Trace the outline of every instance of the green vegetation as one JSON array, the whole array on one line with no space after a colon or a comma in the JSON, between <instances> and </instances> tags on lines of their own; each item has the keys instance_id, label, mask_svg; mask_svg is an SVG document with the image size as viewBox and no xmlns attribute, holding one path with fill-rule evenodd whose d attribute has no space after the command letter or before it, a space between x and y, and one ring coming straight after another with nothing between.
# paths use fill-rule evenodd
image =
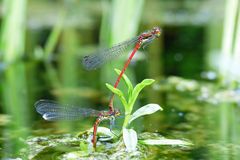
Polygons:
<instances>
[{"instance_id":1,"label":"green vegetation","mask_svg":"<svg viewBox=\"0 0 240 160\"><path fill-rule=\"evenodd\" d=\"M222 79L220 79L223 85L229 85L230 83L230 86L235 87L234 83L238 82L239 84L240 74L239 70L240 66L240 23L239 0L227 0L229 1L225 1L225 15L223 29L222 45L221 56L221 60L219 64L219 69L218 71L221 77L220 78Z\"/></svg>"},{"instance_id":2,"label":"green vegetation","mask_svg":"<svg viewBox=\"0 0 240 160\"><path fill-rule=\"evenodd\" d=\"M134 87L128 77L124 74L123 77L124 82L128 89L127 94L125 94L119 89L115 88L111 85L110 84L106 84L107 88L109 89L115 94L119 97L125 110L125 117L124 122L122 127L123 131L123 140L126 147L129 152L131 151L135 151L136 149L138 140L137 133L134 129L131 128L131 123L136 119L143 116L152 114L159 110L162 111L163 109L157 104L148 104L138 109L133 113L132 113L134 105L141 91L147 86L151 85L154 81L153 79L145 79ZM154 145L191 145L191 143L180 140L164 139L166 138L160 137L154 138L156 139L147 139L141 140L141 144ZM115 68L115 72L119 75L121 71Z\"/></svg>"},{"instance_id":3,"label":"green vegetation","mask_svg":"<svg viewBox=\"0 0 240 160\"><path fill-rule=\"evenodd\" d=\"M25 33L26 25L25 27L26 15L26 0L11 0L9 1L4 1L3 6L6 11L4 15L1 33L0 50L1 51L0 55L1 63L4 63L7 67L6 71L1 76L2 79L1 84L2 91L1 96L4 107L3 108L6 114L11 115L11 120L3 134L7 136L5 142L7 147L5 152L3 153L5 156L11 153L17 154L25 145L19 140L19 136L25 139L28 133L27 127L28 128L31 115L27 107L28 105L28 100L26 97L28 96L26 74L26 69L24 64L21 60L24 54L25 48Z\"/></svg>"},{"instance_id":4,"label":"green vegetation","mask_svg":"<svg viewBox=\"0 0 240 160\"><path fill-rule=\"evenodd\" d=\"M204 1L174 0L170 1L158 0L106 0L102 1L96 0L87 1L83 0L1 0L0 5L0 134L0 159L68 159L63 156L69 154L70 160L72 152L84 151L79 154L91 159L115 159L125 155L124 159L132 159L131 154L125 152L135 150L142 153L137 159L148 157L144 153L152 154L155 159L239 159L240 109L240 71L240 0L226 0L220 3L213 0ZM75 104L81 107L87 107L99 110L107 110L109 96L113 91L116 95L114 104L125 109L123 122L120 134L115 131L121 138L114 137L112 132L106 127L99 127L98 132L115 138L116 141L107 140L98 135L98 152L88 154L90 141L85 141L87 137L75 138L75 133L91 128L95 118L82 118L80 122L44 122L36 112L33 104L40 99L52 99L64 104ZM121 69L128 56L127 52L122 56L94 71L85 71L81 64L82 57L98 50L129 39L154 26L162 27L163 35L146 48L135 55L131 64L127 70L127 75L116 90L111 86L116 81L116 74L111 70L115 67ZM171 146L175 144L182 146L190 144L188 140L195 146L187 150ZM158 112L161 108L157 103L164 107L164 112ZM107 87L102 85L108 81ZM154 79L145 79L147 76ZM139 93L144 89L144 94ZM136 81L141 83L134 85ZM120 117L116 123L120 123Z\"/></svg>"}]
</instances>

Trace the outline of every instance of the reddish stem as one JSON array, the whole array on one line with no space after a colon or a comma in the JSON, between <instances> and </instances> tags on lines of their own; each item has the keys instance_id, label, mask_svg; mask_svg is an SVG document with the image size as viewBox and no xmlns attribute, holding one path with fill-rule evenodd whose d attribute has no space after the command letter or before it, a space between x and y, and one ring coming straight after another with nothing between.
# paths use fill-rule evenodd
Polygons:
<instances>
[{"instance_id":1,"label":"reddish stem","mask_svg":"<svg viewBox=\"0 0 240 160\"><path fill-rule=\"evenodd\" d=\"M96 145L97 135L97 128L101 121L102 120L98 117L95 122L94 125L93 129L93 133L92 142L94 149L96 149Z\"/></svg>"},{"instance_id":2,"label":"reddish stem","mask_svg":"<svg viewBox=\"0 0 240 160\"><path fill-rule=\"evenodd\" d=\"M114 86L114 88L118 88L117 87L123 75L131 61L133 57L137 51L140 47L141 45L141 41L137 42L139 43L136 43L135 47L128 59L125 63L125 64L115 83ZM95 150L96 148L97 132L97 128L101 121L101 119L99 118L97 118L94 124L93 130L93 134L92 143ZM113 112L114 110L113 105L114 95L114 93L111 97L109 104L109 108L110 112Z\"/></svg>"},{"instance_id":3,"label":"reddish stem","mask_svg":"<svg viewBox=\"0 0 240 160\"><path fill-rule=\"evenodd\" d=\"M141 37L140 37L138 42L136 44L134 49L128 59L125 63L123 68L118 77L114 85L114 88L118 88L117 87L123 75L131 61L133 57L138 50L141 46ZM109 106L109 110L112 111L114 110L113 105L114 95L116 94L113 94L110 99Z\"/></svg>"}]
</instances>

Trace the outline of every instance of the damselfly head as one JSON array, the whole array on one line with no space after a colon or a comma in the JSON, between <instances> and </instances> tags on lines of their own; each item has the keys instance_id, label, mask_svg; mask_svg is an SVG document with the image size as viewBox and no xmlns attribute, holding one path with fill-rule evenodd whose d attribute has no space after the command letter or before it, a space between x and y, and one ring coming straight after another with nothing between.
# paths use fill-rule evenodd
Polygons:
<instances>
[{"instance_id":1,"label":"damselfly head","mask_svg":"<svg viewBox=\"0 0 240 160\"><path fill-rule=\"evenodd\" d=\"M152 34L154 34L157 38L160 37L160 36L162 32L161 28L157 27L154 27L152 30Z\"/></svg>"},{"instance_id":2,"label":"damselfly head","mask_svg":"<svg viewBox=\"0 0 240 160\"><path fill-rule=\"evenodd\" d=\"M119 109L115 108L114 110L114 114L115 116L119 116L121 114Z\"/></svg>"}]
</instances>

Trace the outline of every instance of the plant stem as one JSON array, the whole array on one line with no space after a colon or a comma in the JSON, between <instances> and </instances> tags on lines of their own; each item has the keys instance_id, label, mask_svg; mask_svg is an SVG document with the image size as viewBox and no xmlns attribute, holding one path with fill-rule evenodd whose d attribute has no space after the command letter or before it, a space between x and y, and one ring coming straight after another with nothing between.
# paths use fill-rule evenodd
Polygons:
<instances>
[{"instance_id":1,"label":"plant stem","mask_svg":"<svg viewBox=\"0 0 240 160\"><path fill-rule=\"evenodd\" d=\"M124 118L123 128L127 128L129 120L131 116L130 114L125 114L125 120Z\"/></svg>"}]
</instances>

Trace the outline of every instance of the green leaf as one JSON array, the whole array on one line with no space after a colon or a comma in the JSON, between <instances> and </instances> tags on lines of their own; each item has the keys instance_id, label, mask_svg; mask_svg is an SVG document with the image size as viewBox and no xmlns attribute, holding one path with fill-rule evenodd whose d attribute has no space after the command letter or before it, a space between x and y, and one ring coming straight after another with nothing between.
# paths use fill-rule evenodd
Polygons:
<instances>
[{"instance_id":1,"label":"green leaf","mask_svg":"<svg viewBox=\"0 0 240 160\"><path fill-rule=\"evenodd\" d=\"M121 101L125 108L125 111L128 107L128 105L126 100L122 92L123 91L118 90L120 89L115 88L111 85L107 83L106 82L106 87L110 90L115 94L118 95Z\"/></svg>"},{"instance_id":2,"label":"green leaf","mask_svg":"<svg viewBox=\"0 0 240 160\"><path fill-rule=\"evenodd\" d=\"M110 137L115 137L115 136L109 128L103 127L98 127L97 132L98 133L106 135ZM93 127L89 129L88 132L92 132L93 131ZM85 133L83 132L84 133L80 133L78 136L81 134Z\"/></svg>"},{"instance_id":3,"label":"green leaf","mask_svg":"<svg viewBox=\"0 0 240 160\"><path fill-rule=\"evenodd\" d=\"M143 144L150 145L172 145L185 146L189 146L194 144L191 143L183 140L173 139L168 139L162 138L164 139L154 139L140 140L139 142Z\"/></svg>"},{"instance_id":4,"label":"green leaf","mask_svg":"<svg viewBox=\"0 0 240 160\"><path fill-rule=\"evenodd\" d=\"M148 104L144 106L138 109L138 110L133 113L129 121L129 125L133 120L137 119L137 118L142 116L151 114L159 110L163 111L161 110L164 110L157 104Z\"/></svg>"},{"instance_id":5,"label":"green leaf","mask_svg":"<svg viewBox=\"0 0 240 160\"><path fill-rule=\"evenodd\" d=\"M137 84L135 88L133 90L132 97L130 98L128 104L129 102L129 107L132 108L141 90L145 87L152 84L155 80L151 79L144 79L141 83Z\"/></svg>"},{"instance_id":6,"label":"green leaf","mask_svg":"<svg viewBox=\"0 0 240 160\"><path fill-rule=\"evenodd\" d=\"M133 87L133 86L131 82L128 77L124 74L123 75L123 79L125 83L128 88L128 94L130 98L132 93ZM117 74L120 75L121 71L122 70L119 70L115 68L116 69L114 69Z\"/></svg>"},{"instance_id":7,"label":"green leaf","mask_svg":"<svg viewBox=\"0 0 240 160\"><path fill-rule=\"evenodd\" d=\"M138 139L137 138L137 134L135 130L131 129L129 129L123 128L123 140L127 150L129 152L135 151L136 149Z\"/></svg>"}]
</instances>

